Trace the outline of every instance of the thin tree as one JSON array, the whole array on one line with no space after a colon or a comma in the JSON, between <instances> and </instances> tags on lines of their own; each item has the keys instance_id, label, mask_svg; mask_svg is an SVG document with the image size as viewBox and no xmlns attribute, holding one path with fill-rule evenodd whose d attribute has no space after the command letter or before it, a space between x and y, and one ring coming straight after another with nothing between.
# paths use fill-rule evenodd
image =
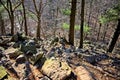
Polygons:
<instances>
[{"instance_id":1,"label":"thin tree","mask_svg":"<svg viewBox=\"0 0 120 80\"><path fill-rule=\"evenodd\" d=\"M77 4L77 0L72 0L71 5L72 3L71 8L70 20L70 24L69 35L69 43L72 45L74 45L74 31L75 21L76 9Z\"/></svg>"},{"instance_id":2,"label":"thin tree","mask_svg":"<svg viewBox=\"0 0 120 80\"><path fill-rule=\"evenodd\" d=\"M41 32L41 21L42 13L46 5L47 4L44 4L42 0L39 1L39 3L36 2L36 0L32 0L33 2L33 3L35 10L35 14L33 11L29 10L30 11L37 17L37 27L36 34L36 38L41 39L41 34L40 36ZM46 0L46 1L47 1L48 0ZM37 4L38 4L38 5L37 6Z\"/></svg>"},{"instance_id":3,"label":"thin tree","mask_svg":"<svg viewBox=\"0 0 120 80\"><path fill-rule=\"evenodd\" d=\"M23 10L24 22L25 34L28 35L28 30L27 27L28 29L27 24L26 12L24 2L24 0L22 0L22 6Z\"/></svg>"},{"instance_id":4,"label":"thin tree","mask_svg":"<svg viewBox=\"0 0 120 80\"><path fill-rule=\"evenodd\" d=\"M90 11L88 17L88 27L90 24L90 22L92 10L92 6L93 0L91 0L90 3L89 9Z\"/></svg>"},{"instance_id":5,"label":"thin tree","mask_svg":"<svg viewBox=\"0 0 120 80\"><path fill-rule=\"evenodd\" d=\"M0 23L1 35L2 35L6 34L5 30L4 19L2 13L3 15L4 10L0 4L1 11L0 9Z\"/></svg>"},{"instance_id":6,"label":"thin tree","mask_svg":"<svg viewBox=\"0 0 120 80\"><path fill-rule=\"evenodd\" d=\"M83 48L83 35L84 31L83 33L84 27L84 12L85 4L85 0L82 0L81 5L81 22L80 35L80 43L79 48Z\"/></svg>"},{"instance_id":7,"label":"thin tree","mask_svg":"<svg viewBox=\"0 0 120 80\"><path fill-rule=\"evenodd\" d=\"M120 19L118 19L118 24L116 29L113 35L113 37L109 43L108 47L107 52L112 52L117 41L120 34Z\"/></svg>"}]
</instances>

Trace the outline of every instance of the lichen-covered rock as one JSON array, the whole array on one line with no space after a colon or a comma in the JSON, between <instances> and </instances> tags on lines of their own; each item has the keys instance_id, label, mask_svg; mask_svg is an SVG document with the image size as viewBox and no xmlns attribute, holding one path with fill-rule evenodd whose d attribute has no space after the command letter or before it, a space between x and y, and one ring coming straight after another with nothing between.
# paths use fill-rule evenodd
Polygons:
<instances>
[{"instance_id":1,"label":"lichen-covered rock","mask_svg":"<svg viewBox=\"0 0 120 80\"><path fill-rule=\"evenodd\" d=\"M64 80L71 75L71 71L72 73L71 69L66 62L63 62L57 59L51 59L53 58L46 60L43 66L42 67L42 72L52 79L53 80Z\"/></svg>"},{"instance_id":2,"label":"lichen-covered rock","mask_svg":"<svg viewBox=\"0 0 120 80\"><path fill-rule=\"evenodd\" d=\"M0 66L0 80L2 80L7 74L7 73L4 67L2 66Z\"/></svg>"},{"instance_id":3,"label":"lichen-covered rock","mask_svg":"<svg viewBox=\"0 0 120 80\"><path fill-rule=\"evenodd\" d=\"M76 68L75 71L77 76L77 80L94 80L91 75L89 71L83 66L80 66Z\"/></svg>"},{"instance_id":4,"label":"lichen-covered rock","mask_svg":"<svg viewBox=\"0 0 120 80\"><path fill-rule=\"evenodd\" d=\"M4 54L8 55L10 58L16 58L21 54L23 53L18 49L16 48L8 48L8 49L4 51Z\"/></svg>"}]
</instances>

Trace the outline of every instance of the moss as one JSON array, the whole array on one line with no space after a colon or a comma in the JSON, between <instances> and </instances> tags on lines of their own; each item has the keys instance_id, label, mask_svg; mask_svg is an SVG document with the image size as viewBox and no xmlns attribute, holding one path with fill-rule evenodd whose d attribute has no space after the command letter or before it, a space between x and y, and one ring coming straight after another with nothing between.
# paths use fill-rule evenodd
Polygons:
<instances>
[{"instance_id":1,"label":"moss","mask_svg":"<svg viewBox=\"0 0 120 80\"><path fill-rule=\"evenodd\" d=\"M4 78L7 74L7 73L4 67L2 66L0 66L0 80Z\"/></svg>"}]
</instances>

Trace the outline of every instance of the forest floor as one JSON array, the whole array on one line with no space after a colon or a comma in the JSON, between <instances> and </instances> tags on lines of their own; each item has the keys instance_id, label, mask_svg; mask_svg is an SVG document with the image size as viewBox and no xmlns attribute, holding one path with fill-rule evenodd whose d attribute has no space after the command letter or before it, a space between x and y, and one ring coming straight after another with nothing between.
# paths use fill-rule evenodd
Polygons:
<instances>
[{"instance_id":1,"label":"forest floor","mask_svg":"<svg viewBox=\"0 0 120 80\"><path fill-rule=\"evenodd\" d=\"M0 80L120 80L120 56L119 51L120 53L120 48L117 48L118 51L114 51L119 53L107 53L105 50L105 45L101 43L92 43L89 41L84 41L84 48L82 49L78 49L77 47L69 45L64 37L57 37L52 39L44 40L40 40L29 38L28 37L16 34L17 35L11 36L1 36L0 39Z\"/></svg>"}]
</instances>

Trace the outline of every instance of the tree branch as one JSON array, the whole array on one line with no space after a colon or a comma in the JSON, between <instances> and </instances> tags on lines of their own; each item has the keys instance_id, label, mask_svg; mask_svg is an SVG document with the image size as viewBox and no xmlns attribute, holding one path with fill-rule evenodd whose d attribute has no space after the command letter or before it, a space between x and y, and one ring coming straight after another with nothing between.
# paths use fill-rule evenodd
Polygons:
<instances>
[{"instance_id":1,"label":"tree branch","mask_svg":"<svg viewBox=\"0 0 120 80\"><path fill-rule=\"evenodd\" d=\"M9 14L10 13L9 10L1 0L0 1L0 2L6 10Z\"/></svg>"},{"instance_id":2,"label":"tree branch","mask_svg":"<svg viewBox=\"0 0 120 80\"><path fill-rule=\"evenodd\" d=\"M16 5L13 10L14 12L15 10L15 9L19 7L21 5L22 1Z\"/></svg>"}]
</instances>

